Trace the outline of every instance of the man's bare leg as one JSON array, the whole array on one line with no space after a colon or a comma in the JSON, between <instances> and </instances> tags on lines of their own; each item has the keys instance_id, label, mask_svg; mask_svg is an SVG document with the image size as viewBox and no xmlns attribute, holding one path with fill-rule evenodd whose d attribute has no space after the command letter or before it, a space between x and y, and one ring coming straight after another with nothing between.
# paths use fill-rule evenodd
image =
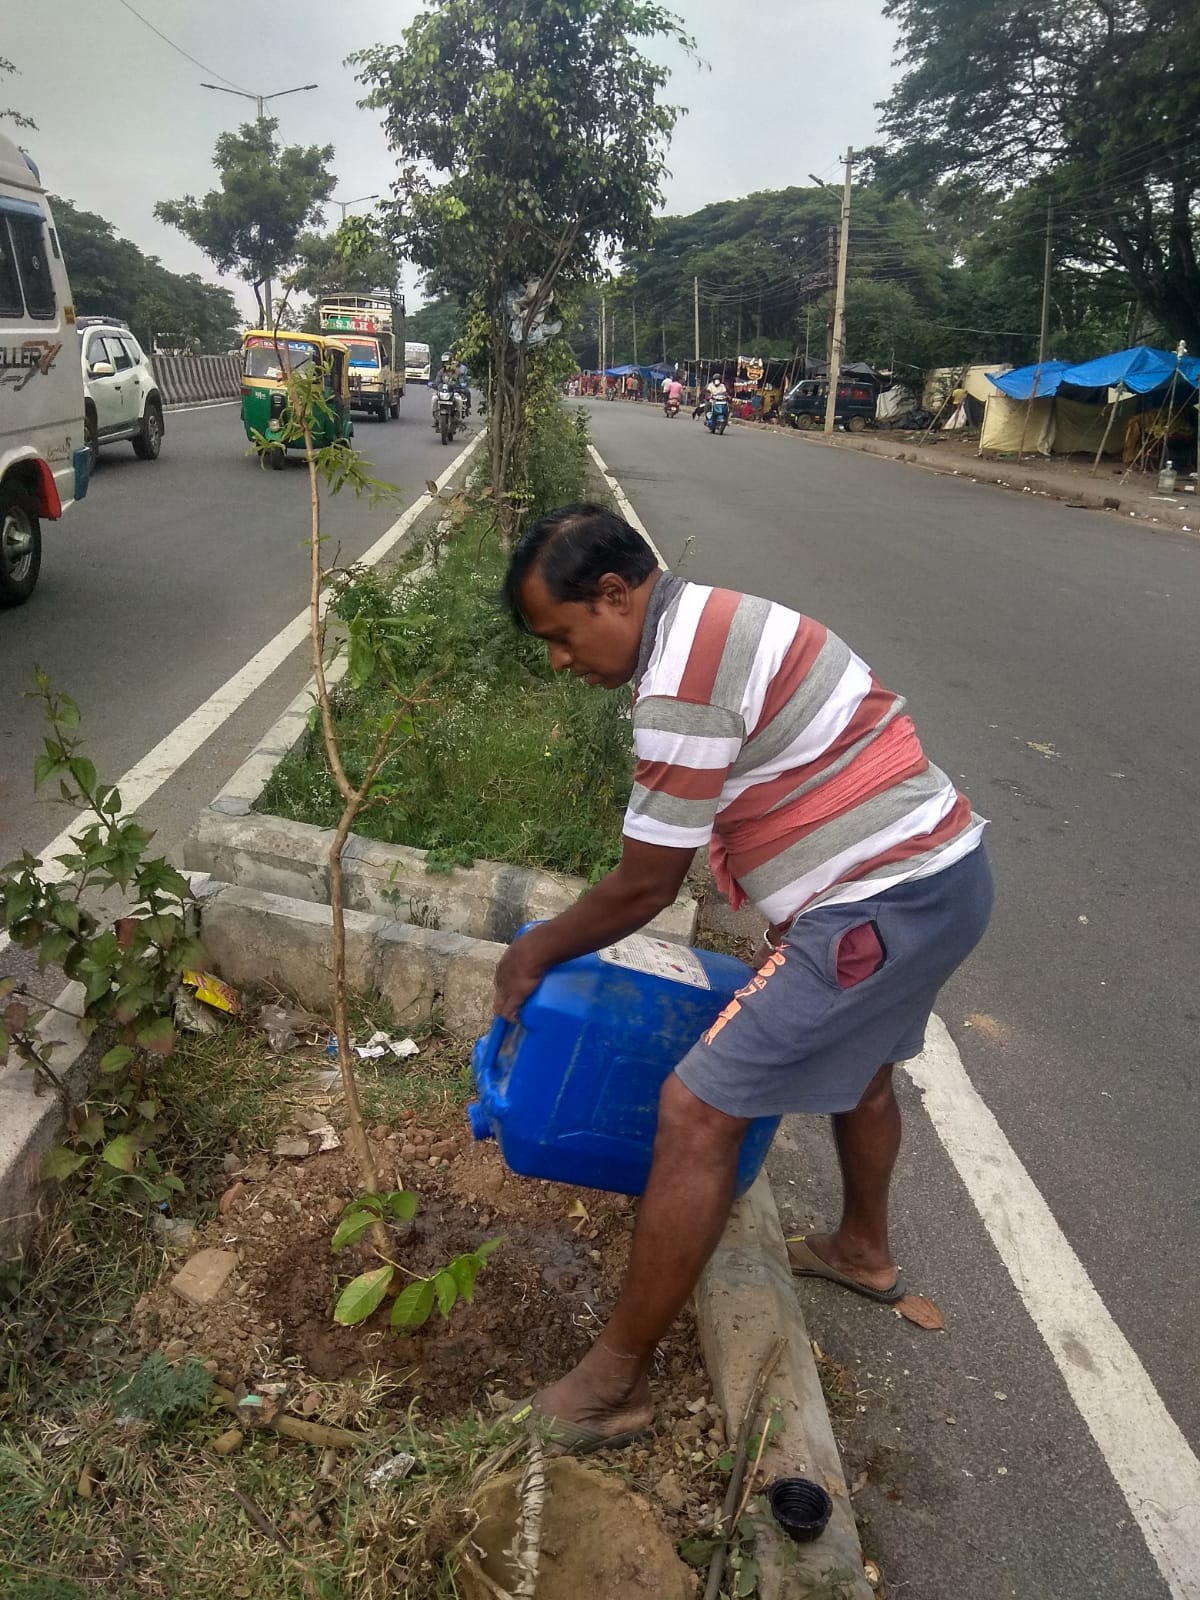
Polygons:
<instances>
[{"instance_id":1,"label":"man's bare leg","mask_svg":"<svg viewBox=\"0 0 1200 1600\"><path fill-rule=\"evenodd\" d=\"M653 1414L647 1375L656 1347L689 1298L724 1229L733 1200L738 1156L747 1121L726 1116L702 1102L672 1073L662 1091L651 1173L639 1210L627 1272L616 1308L594 1345L569 1374L537 1394L536 1409L543 1414L617 1433L648 1425Z\"/></svg>"},{"instance_id":2,"label":"man's bare leg","mask_svg":"<svg viewBox=\"0 0 1200 1600\"><path fill-rule=\"evenodd\" d=\"M876 1073L855 1110L834 1115L832 1121L843 1184L843 1214L836 1232L805 1236L807 1245L828 1265L871 1288L887 1291L895 1285L898 1271L891 1256L888 1237L888 1202L891 1176L901 1143L901 1117L892 1082L893 1065L886 1064Z\"/></svg>"}]
</instances>

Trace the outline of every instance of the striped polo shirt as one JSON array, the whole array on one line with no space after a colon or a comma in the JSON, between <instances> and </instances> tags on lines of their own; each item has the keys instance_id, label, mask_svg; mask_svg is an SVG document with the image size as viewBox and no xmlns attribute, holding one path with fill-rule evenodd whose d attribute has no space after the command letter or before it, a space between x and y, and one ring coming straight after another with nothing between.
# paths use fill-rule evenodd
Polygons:
<instances>
[{"instance_id":1,"label":"striped polo shirt","mask_svg":"<svg viewBox=\"0 0 1200 1600\"><path fill-rule=\"evenodd\" d=\"M814 905L864 901L899 883L941 871L976 847L986 823L924 754L901 697L887 690L849 646L822 624L772 601L688 582L664 572L651 593L635 682L633 726L637 766L623 833L646 843L682 848L710 845L716 883L737 906L749 898L771 923L783 922Z\"/></svg>"}]
</instances>

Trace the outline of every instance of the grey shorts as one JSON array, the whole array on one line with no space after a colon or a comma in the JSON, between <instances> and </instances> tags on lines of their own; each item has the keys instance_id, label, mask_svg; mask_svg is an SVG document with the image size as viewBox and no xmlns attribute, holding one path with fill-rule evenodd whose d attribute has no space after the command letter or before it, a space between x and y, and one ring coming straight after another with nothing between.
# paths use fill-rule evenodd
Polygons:
<instances>
[{"instance_id":1,"label":"grey shorts","mask_svg":"<svg viewBox=\"0 0 1200 1600\"><path fill-rule=\"evenodd\" d=\"M942 872L895 886L869 901L817 908L797 918L775 954L675 1068L680 1079L701 1101L733 1117L750 1118L796 1113L834 1113L855 1108L879 1066L918 1055L939 989L980 940L992 909L992 877L982 844Z\"/></svg>"}]
</instances>

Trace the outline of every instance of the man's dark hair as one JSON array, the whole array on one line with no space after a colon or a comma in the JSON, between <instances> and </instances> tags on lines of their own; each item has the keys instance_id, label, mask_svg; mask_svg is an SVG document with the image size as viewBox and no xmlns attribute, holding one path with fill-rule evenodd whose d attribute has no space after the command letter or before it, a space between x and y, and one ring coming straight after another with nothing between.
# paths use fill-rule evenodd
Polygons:
<instances>
[{"instance_id":1,"label":"man's dark hair","mask_svg":"<svg viewBox=\"0 0 1200 1600\"><path fill-rule=\"evenodd\" d=\"M536 568L554 599L561 601L590 601L598 598L600 581L607 573L617 574L633 587L640 586L657 568L657 559L645 539L617 513L595 503L575 503L552 510L537 520L521 538L513 551L500 597L518 628L528 631L521 605L521 586Z\"/></svg>"}]
</instances>

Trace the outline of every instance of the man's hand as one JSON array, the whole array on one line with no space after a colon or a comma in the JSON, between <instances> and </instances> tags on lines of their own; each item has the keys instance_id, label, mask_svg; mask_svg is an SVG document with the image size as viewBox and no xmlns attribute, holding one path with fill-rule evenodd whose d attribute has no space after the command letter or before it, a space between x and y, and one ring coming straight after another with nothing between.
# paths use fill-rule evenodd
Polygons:
<instances>
[{"instance_id":1,"label":"man's hand","mask_svg":"<svg viewBox=\"0 0 1200 1600\"><path fill-rule=\"evenodd\" d=\"M613 943L644 926L676 898L695 851L651 845L625 837L621 863L564 913L531 929L513 942L498 964L495 976L495 1013L515 1022L520 1008L550 968Z\"/></svg>"},{"instance_id":2,"label":"man's hand","mask_svg":"<svg viewBox=\"0 0 1200 1600\"><path fill-rule=\"evenodd\" d=\"M534 939L527 933L509 946L496 968L494 1007L496 1014L511 1022L517 1021L520 1008L538 986L546 970L546 966L537 956Z\"/></svg>"}]
</instances>

